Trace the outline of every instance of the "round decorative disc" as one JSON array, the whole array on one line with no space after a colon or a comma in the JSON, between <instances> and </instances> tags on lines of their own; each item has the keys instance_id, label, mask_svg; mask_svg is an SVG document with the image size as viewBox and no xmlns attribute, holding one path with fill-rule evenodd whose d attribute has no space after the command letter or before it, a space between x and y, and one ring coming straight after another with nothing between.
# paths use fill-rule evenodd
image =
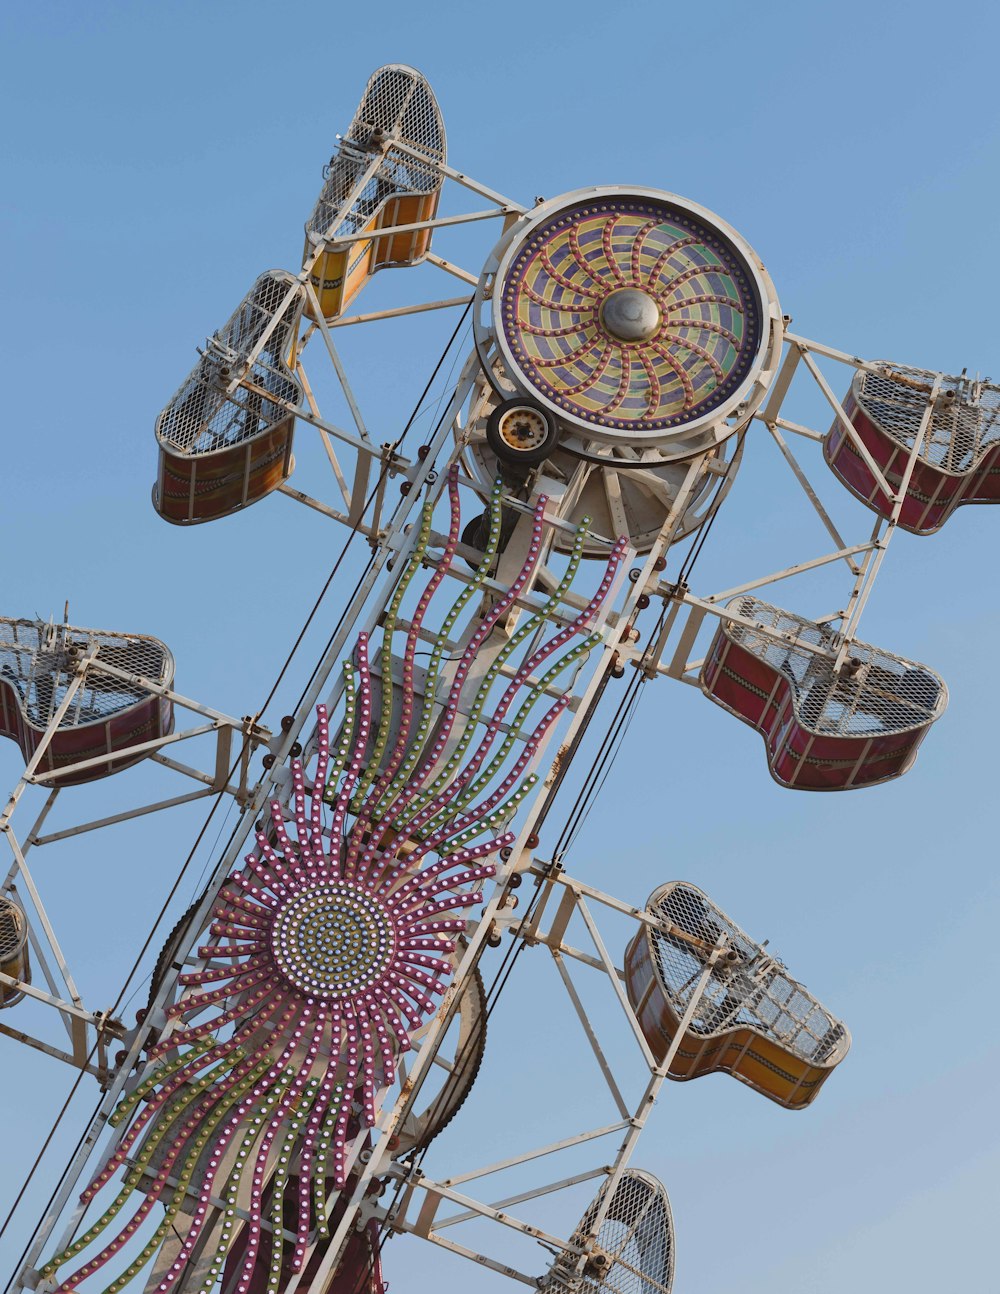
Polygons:
<instances>
[{"instance_id":1,"label":"round decorative disc","mask_svg":"<svg viewBox=\"0 0 1000 1294\"><path fill-rule=\"evenodd\" d=\"M294 986L307 994L325 998L357 993L377 982L392 962L395 946L393 919L375 898L347 882L326 882L298 894L278 912L271 932L272 953L279 970Z\"/></svg>"},{"instance_id":2,"label":"round decorative disc","mask_svg":"<svg viewBox=\"0 0 1000 1294\"><path fill-rule=\"evenodd\" d=\"M503 254L493 285L493 330L507 369L517 385L549 405L560 419L601 439L631 439L655 443L699 424L724 419L759 370L769 335L768 300L750 248L702 209L667 195L616 190L596 192L590 200L549 203Z\"/></svg>"}]
</instances>

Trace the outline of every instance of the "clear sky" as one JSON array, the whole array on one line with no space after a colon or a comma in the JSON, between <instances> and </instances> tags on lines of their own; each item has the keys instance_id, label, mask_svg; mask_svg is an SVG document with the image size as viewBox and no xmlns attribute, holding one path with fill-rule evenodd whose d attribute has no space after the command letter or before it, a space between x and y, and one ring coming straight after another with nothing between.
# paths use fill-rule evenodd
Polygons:
<instances>
[{"instance_id":1,"label":"clear sky","mask_svg":"<svg viewBox=\"0 0 1000 1294\"><path fill-rule=\"evenodd\" d=\"M445 112L451 163L524 202L598 182L667 188L719 212L760 251L796 330L862 356L999 376L1000 129L995 63L1000 21L987 3L597 3L405 4L51 3L2 7L4 134L4 463L0 539L5 557L0 614L58 616L68 596L72 623L158 634L176 653L179 689L238 716L256 709L343 541L339 529L280 497L216 525L176 531L153 514L154 418L193 363L195 345L221 324L262 269L299 267L302 229L328 159L372 69L387 61L411 62L427 75ZM965 508L933 539L897 538L863 623L863 638L934 666L948 681L952 703L904 780L840 797L792 794L769 780L760 739L687 687L652 684L570 865L587 880L636 903L669 878L696 882L783 959L853 1030L854 1049L811 1110L791 1115L722 1076L667 1088L635 1161L666 1182L677 1222L678 1294L739 1288L743 1294L872 1294L997 1288L994 1236L1000 1166L995 1091L999 1048L989 1008L1000 901L995 866L999 509ZM132 824L38 868L89 1003L111 1002L204 816L201 808ZM565 1007L542 992L541 952L524 957L497 1013L475 1108L453 1136L484 1161L587 1121ZM791 478L764 444L751 453L700 562L695 591L707 592L824 551L824 535L801 519ZM0 1037L0 1098L4 1114L0 1213L5 1214L74 1077L69 1069ZM450 322L388 330L382 350L361 338L344 344L377 439L398 434ZM392 1242L385 1267L400 1294L441 1288L500 1289L499 1280L416 1244ZM83 1090L0 1249L6 1275L97 1095ZM421 271L375 281L363 309L419 292ZM90 791L81 815L114 811L140 774ZM477 271L495 232L483 225L448 247ZM300 429L295 485L320 490L320 463ZM318 631L296 663L292 701L325 635ZM21 757L0 742L0 783L14 784ZM822 595L805 592L793 608L820 615ZM829 497L841 498L822 462L809 460Z\"/></svg>"}]
</instances>

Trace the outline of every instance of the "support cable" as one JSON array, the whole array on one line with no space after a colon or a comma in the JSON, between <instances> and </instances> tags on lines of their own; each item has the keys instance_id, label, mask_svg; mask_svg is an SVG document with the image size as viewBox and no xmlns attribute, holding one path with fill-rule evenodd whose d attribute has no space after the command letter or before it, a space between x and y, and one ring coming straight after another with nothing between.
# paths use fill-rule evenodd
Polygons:
<instances>
[{"instance_id":1,"label":"support cable","mask_svg":"<svg viewBox=\"0 0 1000 1294\"><path fill-rule=\"evenodd\" d=\"M611 719L577 796L568 813L552 854L552 862L557 862L571 848L605 784L633 720L646 678L636 670ZM486 993L485 1027L526 945L520 937L537 908L542 892L542 884L540 880ZM718 486L708 520L694 540L678 576L679 583L689 576L703 548L721 504L720 494L742 447L746 432L745 427L740 434L736 452ZM380 1255L392 1231L388 1220L405 1186L405 1180L400 1180L386 1209L387 1217L380 1223L378 1249ZM459 1071L475 1038L472 1034L453 1064ZM667 607L663 606L653 630L653 638L658 633L666 617ZM421 1166L428 1150L428 1145L411 1161L410 1168ZM375 1264L373 1255L368 1274Z\"/></svg>"},{"instance_id":2,"label":"support cable","mask_svg":"<svg viewBox=\"0 0 1000 1294\"><path fill-rule=\"evenodd\" d=\"M644 679L637 670L631 679L607 728L597 752L593 758L576 798L570 810L552 853L553 861L559 861L567 849L571 840L575 834L582 815L589 811L589 806L595 793L594 789L603 770L610 767L608 760L613 758L612 752L617 753L616 741L620 743L619 735Z\"/></svg>"},{"instance_id":3,"label":"support cable","mask_svg":"<svg viewBox=\"0 0 1000 1294\"><path fill-rule=\"evenodd\" d=\"M401 445L417 416L418 412L460 331L471 308L471 300L463 312L418 401L400 436L391 446L390 453L395 453ZM351 596L345 604L345 609L328 639L326 645L321 653L313 670L303 688L295 708L301 704L316 676L322 660L340 631L354 596L369 573L375 560L374 550ZM383 463L379 478L369 495L364 506L362 517L367 510L383 482L388 468L388 463ZM322 598L322 594L296 642L296 649L301 641ZM447 413L446 406L431 434L430 440L437 434ZM280 680L280 675L268 699L272 698ZM348 544L357 532L356 526L351 533ZM322 593L329 587L329 579Z\"/></svg>"},{"instance_id":4,"label":"support cable","mask_svg":"<svg viewBox=\"0 0 1000 1294\"><path fill-rule=\"evenodd\" d=\"M686 583L703 548L720 509L723 489L730 477L733 467L739 460L749 426L749 422L738 434L736 449L726 468L725 472L719 480L710 509L709 516L693 539L687 555L683 561L676 581L678 585Z\"/></svg>"},{"instance_id":5,"label":"support cable","mask_svg":"<svg viewBox=\"0 0 1000 1294\"><path fill-rule=\"evenodd\" d=\"M645 679L637 671L609 723L599 749L584 779L584 786L567 815L552 857L555 862L571 845L601 790L616 758L635 712ZM483 1022L485 1028L513 971L518 960L527 945L521 937L537 908L543 892L542 878L538 879L535 891L522 916L486 993L486 1009ZM382 1220L379 1229L378 1254L382 1252L392 1230L387 1219L397 1204L405 1185L405 1179L397 1182L395 1190L386 1208L387 1218ZM476 1035L470 1034L462 1050L455 1058L453 1071L460 1071ZM428 1144L410 1162L410 1170L421 1165L429 1149ZM370 1273L374 1263L374 1253L369 1268Z\"/></svg>"},{"instance_id":6,"label":"support cable","mask_svg":"<svg viewBox=\"0 0 1000 1294\"><path fill-rule=\"evenodd\" d=\"M646 678L636 670L609 723L575 800L568 813L552 854L552 861L557 863L572 846L605 785L635 715ZM540 880L486 993L485 1027L526 945L521 937L541 898L542 884ZM735 453L717 487L708 519L694 539L678 575L678 584L690 575L707 539L720 507L722 490L741 451L747 428L740 432ZM380 1223L378 1251L380 1255L392 1230L388 1221L405 1186L405 1179L397 1182L395 1190L386 1208L387 1217ZM454 1069L460 1070L475 1036L471 1034L462 1051L455 1059ZM663 605L653 630L654 638L662 627L668 609ZM411 1170L421 1165L428 1150L428 1145L410 1162ZM369 1274L375 1264L373 1253Z\"/></svg>"}]
</instances>

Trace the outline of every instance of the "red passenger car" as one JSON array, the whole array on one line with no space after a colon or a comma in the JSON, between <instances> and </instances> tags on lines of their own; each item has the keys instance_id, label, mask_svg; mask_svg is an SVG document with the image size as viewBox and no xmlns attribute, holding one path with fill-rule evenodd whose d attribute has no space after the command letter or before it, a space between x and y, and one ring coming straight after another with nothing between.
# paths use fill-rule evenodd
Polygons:
<instances>
[{"instance_id":1,"label":"red passenger car","mask_svg":"<svg viewBox=\"0 0 1000 1294\"><path fill-rule=\"evenodd\" d=\"M899 526L922 536L936 532L961 504L1000 502L1000 387L962 377L943 379L926 432L922 437L900 512ZM882 365L858 370L843 406L858 436L891 487L898 491L921 425L937 374ZM839 417L824 439L824 457L836 475L862 502L884 517L890 517L894 503L881 488Z\"/></svg>"},{"instance_id":2,"label":"red passenger car","mask_svg":"<svg viewBox=\"0 0 1000 1294\"><path fill-rule=\"evenodd\" d=\"M261 275L224 327L209 339L199 361L155 422L159 449L159 470L153 493L154 507L163 518L175 524L191 524L215 519L249 506L280 486L293 470L292 441L296 407L303 401L302 388L289 365L301 317L303 289L289 272L274 270Z\"/></svg>"},{"instance_id":3,"label":"red passenger car","mask_svg":"<svg viewBox=\"0 0 1000 1294\"><path fill-rule=\"evenodd\" d=\"M160 640L144 635L130 635L0 617L0 734L16 741L26 761L38 750L87 652L96 648L94 659L43 752L37 772L68 771L47 781L47 785L57 787L94 780L134 764L150 752L135 753L134 747L170 733L173 727L173 701L144 685L143 680L170 687L174 673L173 656ZM106 761L77 772L72 766L106 754ZM127 680L102 668L102 664L131 675Z\"/></svg>"},{"instance_id":4,"label":"red passenger car","mask_svg":"<svg viewBox=\"0 0 1000 1294\"><path fill-rule=\"evenodd\" d=\"M928 668L861 642L853 642L841 670L835 672L836 642L831 630L746 595L730 601L726 608L740 618L722 620L711 645L699 680L706 695L760 732L766 743L770 773L782 786L812 790L842 790L871 785L900 776L910 768L925 733L947 706L947 689L942 679Z\"/></svg>"}]
</instances>

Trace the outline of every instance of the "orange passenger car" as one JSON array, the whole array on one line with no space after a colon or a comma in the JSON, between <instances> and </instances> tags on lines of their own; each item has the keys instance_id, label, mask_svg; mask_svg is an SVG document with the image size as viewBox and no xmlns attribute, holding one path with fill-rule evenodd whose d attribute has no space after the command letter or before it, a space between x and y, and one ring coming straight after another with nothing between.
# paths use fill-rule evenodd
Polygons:
<instances>
[{"instance_id":1,"label":"orange passenger car","mask_svg":"<svg viewBox=\"0 0 1000 1294\"><path fill-rule=\"evenodd\" d=\"M339 317L375 271L384 267L415 265L430 251L431 229L392 232L392 228L431 220L435 215L444 175L440 167L447 157L444 125L434 94L420 73L403 65L386 65L372 74L350 128L327 168L325 183L306 226L304 261L326 320ZM311 318L314 312L310 302L305 309Z\"/></svg>"},{"instance_id":2,"label":"orange passenger car","mask_svg":"<svg viewBox=\"0 0 1000 1294\"><path fill-rule=\"evenodd\" d=\"M21 906L10 895L0 895L0 972L24 984L31 982L27 919ZM25 995L21 988L0 982L0 1009L12 1006L22 1000Z\"/></svg>"},{"instance_id":3,"label":"orange passenger car","mask_svg":"<svg viewBox=\"0 0 1000 1294\"><path fill-rule=\"evenodd\" d=\"M643 1033L656 1059L663 1062L720 935L725 943L668 1069L669 1077L685 1081L714 1072L726 1072L787 1109L801 1109L812 1102L828 1076L848 1052L851 1037L843 1023L833 1017L764 947L755 943L694 885L674 881L655 890L645 909L659 924L642 926L626 949L624 970L628 997Z\"/></svg>"},{"instance_id":4,"label":"orange passenger car","mask_svg":"<svg viewBox=\"0 0 1000 1294\"><path fill-rule=\"evenodd\" d=\"M159 470L152 501L160 516L176 525L209 521L243 509L273 491L287 479L293 468L292 445L295 411L304 394L288 363L296 343L304 290L292 274L274 269L260 276L225 326L209 339L198 363L156 421L156 435L159 447Z\"/></svg>"}]
</instances>

